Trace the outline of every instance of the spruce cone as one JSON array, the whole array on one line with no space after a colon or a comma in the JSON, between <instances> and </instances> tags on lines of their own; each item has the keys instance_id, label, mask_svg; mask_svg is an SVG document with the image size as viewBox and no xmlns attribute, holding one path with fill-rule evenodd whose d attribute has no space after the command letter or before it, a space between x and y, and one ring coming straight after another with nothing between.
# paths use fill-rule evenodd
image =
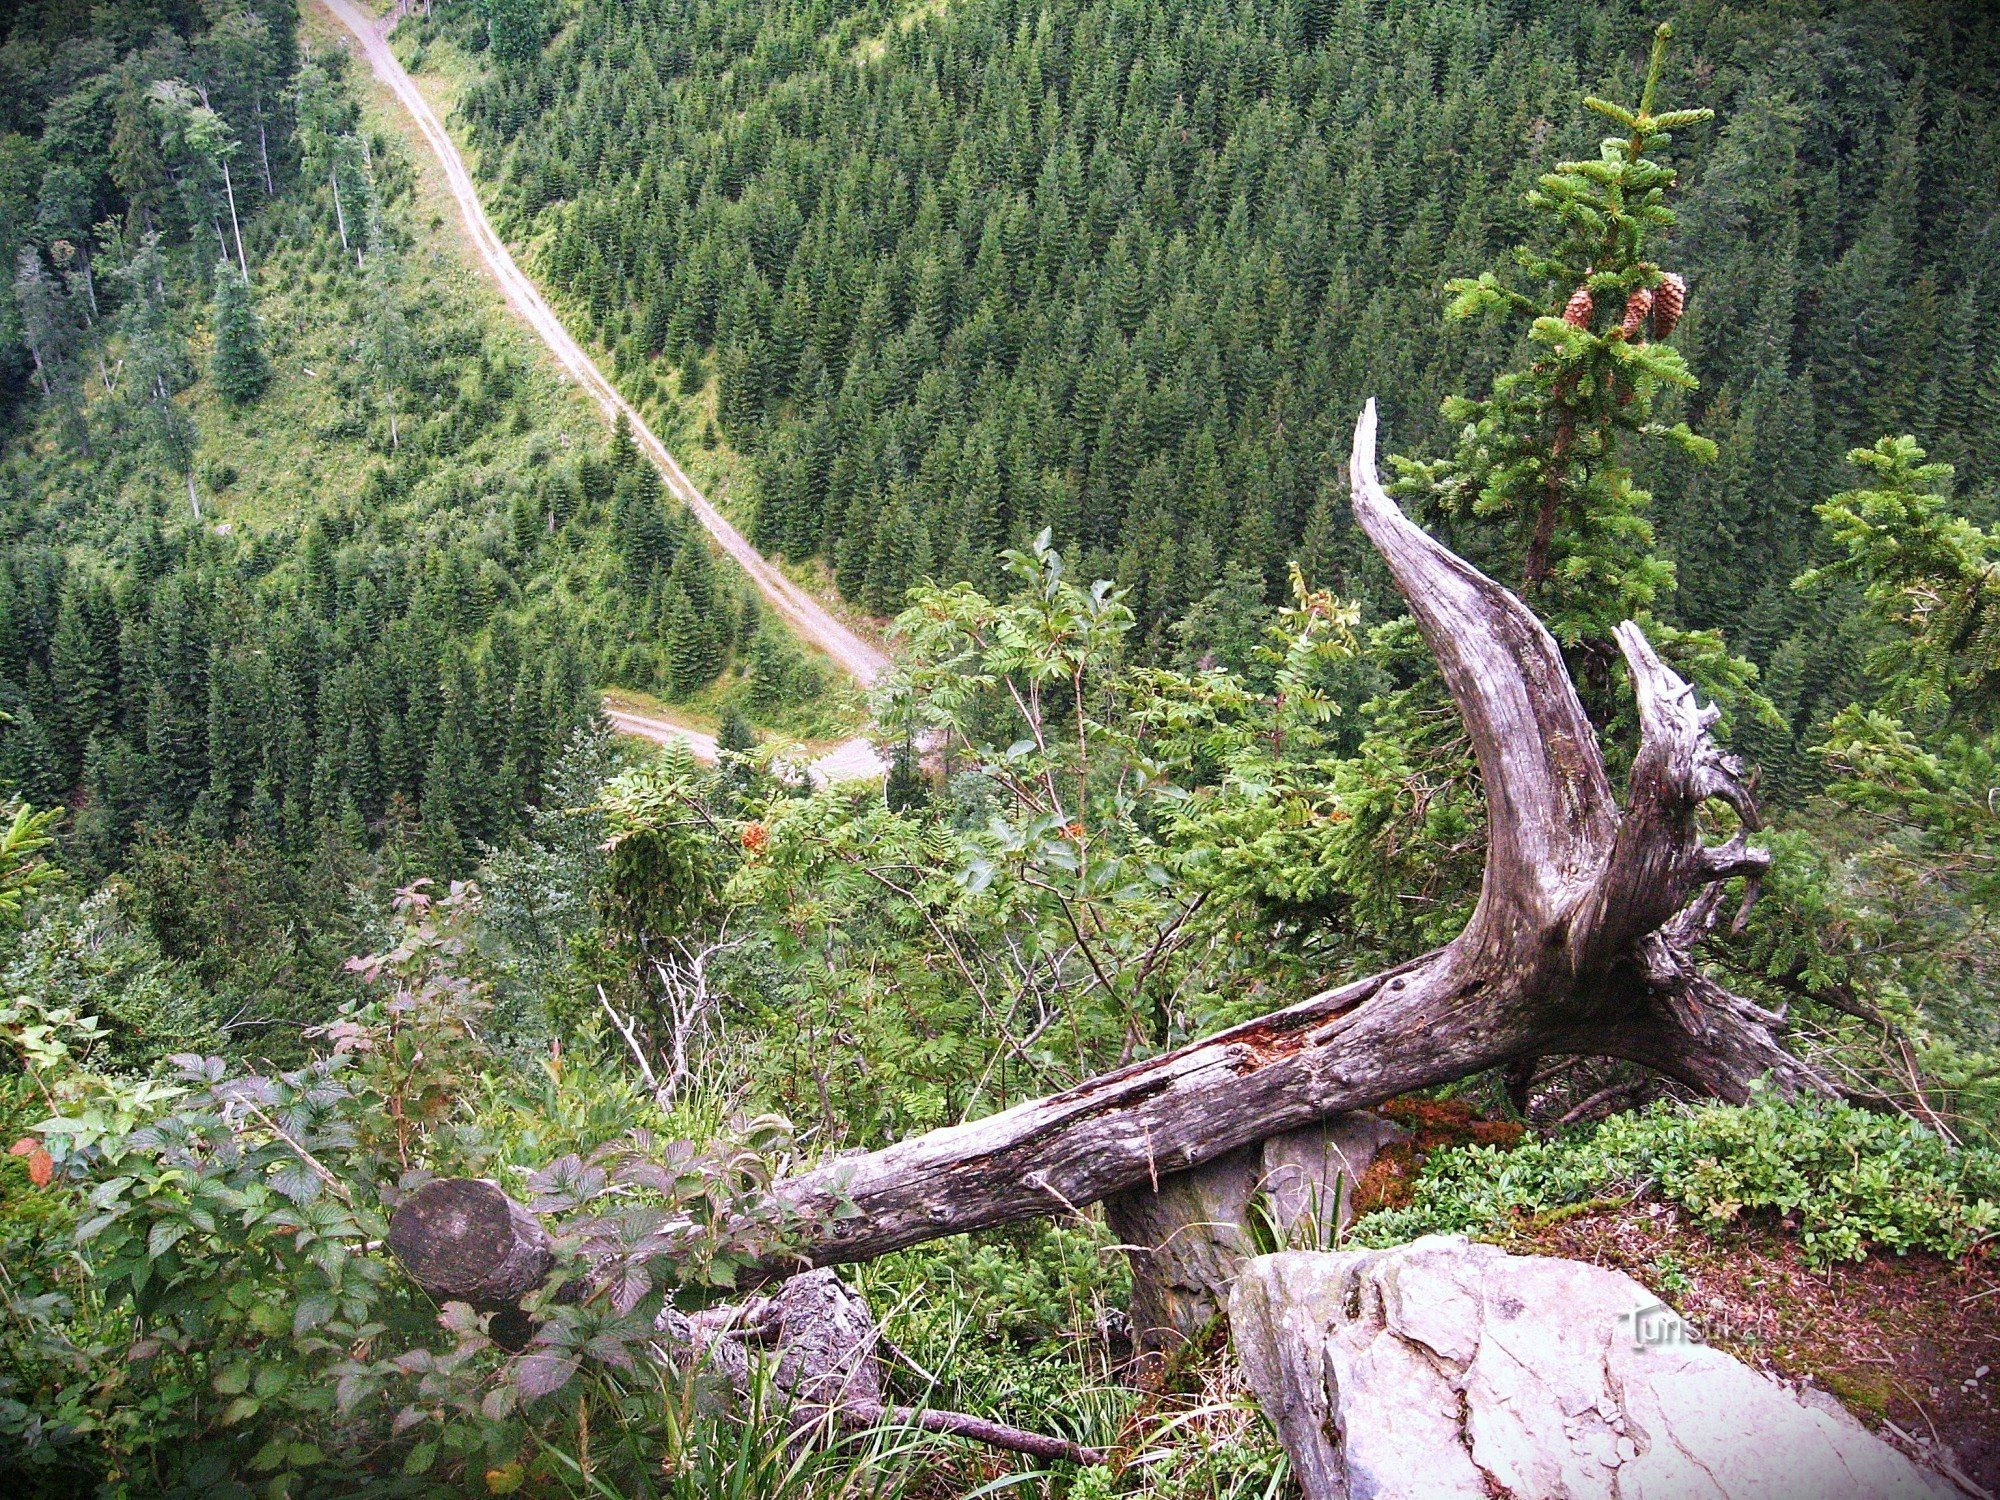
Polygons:
<instances>
[{"instance_id":1,"label":"spruce cone","mask_svg":"<svg viewBox=\"0 0 2000 1500\"><path fill-rule=\"evenodd\" d=\"M1652 310L1654 299L1651 291L1641 288L1632 292L1628 298L1620 331L1628 340L1640 337Z\"/></svg>"},{"instance_id":2,"label":"spruce cone","mask_svg":"<svg viewBox=\"0 0 2000 1500\"><path fill-rule=\"evenodd\" d=\"M1593 315L1594 303L1587 285L1581 285L1573 292L1565 307L1563 315L1564 321L1577 328L1587 328Z\"/></svg>"},{"instance_id":3,"label":"spruce cone","mask_svg":"<svg viewBox=\"0 0 2000 1500\"><path fill-rule=\"evenodd\" d=\"M1655 337L1662 340L1668 338L1684 314L1686 297L1686 282L1676 273L1664 273L1658 286L1654 289L1652 319Z\"/></svg>"}]
</instances>

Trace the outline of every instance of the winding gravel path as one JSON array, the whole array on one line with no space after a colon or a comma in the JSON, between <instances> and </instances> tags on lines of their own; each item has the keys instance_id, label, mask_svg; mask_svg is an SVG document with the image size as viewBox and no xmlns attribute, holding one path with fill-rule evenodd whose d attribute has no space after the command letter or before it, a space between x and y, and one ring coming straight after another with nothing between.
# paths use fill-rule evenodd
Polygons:
<instances>
[{"instance_id":1,"label":"winding gravel path","mask_svg":"<svg viewBox=\"0 0 2000 1500\"><path fill-rule=\"evenodd\" d=\"M808 593L764 558L696 487L641 416L600 371L520 267L489 221L469 172L452 139L386 41L377 19L352 0L317 0L354 37L376 77L401 102L439 164L471 240L513 310L548 347L566 371L596 400L608 423L625 414L638 447L652 460L670 491L686 505L721 547L749 576L771 608L799 638L824 652L863 687L871 686L890 665L886 653L845 626ZM884 763L867 740L857 738L821 759L832 779L859 779L880 774ZM692 743L697 732L641 716L612 714L620 729L660 741L679 737Z\"/></svg>"},{"instance_id":2,"label":"winding gravel path","mask_svg":"<svg viewBox=\"0 0 2000 1500\"><path fill-rule=\"evenodd\" d=\"M713 765L719 754L716 736L657 711L642 712L621 704L607 702L604 710L606 719L617 732L662 744L685 743L697 761ZM888 763L870 740L858 737L843 742L804 764L806 774L813 786L823 786L829 783L878 779L887 773Z\"/></svg>"}]
</instances>

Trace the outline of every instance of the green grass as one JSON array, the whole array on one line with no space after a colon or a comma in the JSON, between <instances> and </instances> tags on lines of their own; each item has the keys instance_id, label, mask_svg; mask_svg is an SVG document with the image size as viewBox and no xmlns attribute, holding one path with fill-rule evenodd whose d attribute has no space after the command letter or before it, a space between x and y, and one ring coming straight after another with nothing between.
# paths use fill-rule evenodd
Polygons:
<instances>
[{"instance_id":1,"label":"green grass","mask_svg":"<svg viewBox=\"0 0 2000 1500\"><path fill-rule=\"evenodd\" d=\"M732 523L747 529L754 513L754 476L749 460L724 439L715 418L717 393L712 351L705 352L701 384L684 390L682 373L662 357L645 357L642 367L618 370L617 349L592 336L589 321L562 307L556 289L535 278L578 341L659 434L689 477ZM481 153L458 126L454 107L459 94L484 72L482 61L456 45L450 36L439 32L419 43L412 27L399 26L391 38L396 51L451 135L474 178L496 226L507 226L507 206L494 198L481 172ZM507 235L517 261L530 276L535 277L536 239ZM399 115L393 125L408 135L408 121Z\"/></svg>"},{"instance_id":2,"label":"green grass","mask_svg":"<svg viewBox=\"0 0 2000 1500\"><path fill-rule=\"evenodd\" d=\"M621 687L608 688L604 694L607 704L637 714L655 716L675 724L708 733L716 733L720 723L720 715L697 705L697 697L674 702L645 691Z\"/></svg>"},{"instance_id":3,"label":"green grass","mask_svg":"<svg viewBox=\"0 0 2000 1500\"><path fill-rule=\"evenodd\" d=\"M361 502L373 459L389 456L387 416L367 410L370 381L358 357L361 320L354 284L359 275L334 234L313 229L318 249L284 249L252 258L272 377L260 400L240 409L219 398L207 380L197 381L183 397L202 434L197 458L205 512L243 532L298 526L311 514ZM391 166L412 191L394 216L415 241L403 257L407 298L412 305L438 309L437 323L473 329L486 351L522 371L516 396L497 420L452 459L461 481L485 491L526 470L533 449L559 453L565 442L599 441L603 426L593 406L574 385L560 379L545 349L507 312L494 285L472 257L433 159L406 148ZM377 137L407 141L408 117L373 86L359 88L364 128ZM309 37L322 47L345 35L315 6L301 10ZM195 342L194 356L206 365L206 334ZM402 415L405 437L419 414ZM352 231L360 205L347 204Z\"/></svg>"},{"instance_id":4,"label":"green grass","mask_svg":"<svg viewBox=\"0 0 2000 1500\"><path fill-rule=\"evenodd\" d=\"M352 295L334 287L335 279L352 273L322 267L323 256L283 250L260 265L256 274L273 376L264 396L247 408L232 407L205 381L192 386L185 399L202 435L196 465L203 478L205 510L245 531L298 526L309 514L361 504L373 460L387 461L392 450L386 413L371 409L371 381L354 347L361 333ZM522 356L512 330L483 300L468 271L448 259L420 253L412 255L411 300L442 310L440 320L471 322L487 342L523 365L519 392L507 411L452 459L454 475L480 492L490 491L528 467L532 450L560 447L562 436L591 434L591 418L580 397L559 388ZM420 412L399 412L402 438L410 438ZM218 490L214 483L232 473L237 477Z\"/></svg>"}]
</instances>

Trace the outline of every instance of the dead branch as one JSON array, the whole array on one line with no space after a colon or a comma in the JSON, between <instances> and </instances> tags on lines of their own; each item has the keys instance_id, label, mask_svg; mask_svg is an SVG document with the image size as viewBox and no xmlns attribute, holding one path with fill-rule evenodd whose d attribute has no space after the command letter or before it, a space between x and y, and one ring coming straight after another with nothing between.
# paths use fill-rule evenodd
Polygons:
<instances>
[{"instance_id":1,"label":"dead branch","mask_svg":"<svg viewBox=\"0 0 2000 1500\"><path fill-rule=\"evenodd\" d=\"M1466 928L1445 947L1188 1045L996 1113L823 1165L773 1189L796 1215L794 1243L765 1262L765 1275L872 1258L931 1238L1079 1208L1281 1134L1407 1092L1548 1054L1625 1058L1721 1098L1742 1101L1761 1078L1782 1095L1836 1090L1777 1043L1782 1018L1719 986L1702 971L1696 954L1722 912L1722 883L1760 875L1768 857L1746 843L1758 821L1746 774L1709 734L1716 717L1628 621L1617 632L1640 709L1642 736L1622 809L1613 798L1602 754L1554 639L1520 600L1423 532L1390 500L1375 471L1376 415L1371 401L1356 427L1351 466L1354 512L1389 568L1439 666L1471 741L1487 800L1489 836L1481 894ZM1703 843L1696 814L1711 799L1734 808L1743 831L1717 847Z\"/></svg>"}]
</instances>

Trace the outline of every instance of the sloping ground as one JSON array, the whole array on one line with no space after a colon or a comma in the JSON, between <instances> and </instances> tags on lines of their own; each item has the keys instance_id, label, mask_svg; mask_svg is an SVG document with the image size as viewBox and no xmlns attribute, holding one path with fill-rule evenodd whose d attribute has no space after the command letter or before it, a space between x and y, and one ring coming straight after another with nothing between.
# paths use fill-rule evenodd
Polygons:
<instances>
[{"instance_id":1,"label":"sloping ground","mask_svg":"<svg viewBox=\"0 0 2000 1500\"><path fill-rule=\"evenodd\" d=\"M865 687L888 667L886 654L851 631L754 548L688 478L639 413L605 377L519 266L488 220L469 172L451 137L386 42L377 19L352 0L318 0L353 35L374 74L401 102L441 168L473 243L513 309L545 343L566 371L598 402L608 422L622 414L628 419L636 443L655 464L671 492L687 506L721 547L749 575L771 607L801 639L823 651Z\"/></svg>"},{"instance_id":2,"label":"sloping ground","mask_svg":"<svg viewBox=\"0 0 2000 1500\"><path fill-rule=\"evenodd\" d=\"M1473 1233L1515 1253L1563 1256L1622 1271L1647 1286L1706 1339L1770 1375L1827 1391L1885 1438L1979 1493L2000 1491L2000 1261L1986 1244L1962 1260L1872 1248L1866 1259L1816 1271L1808 1262L1791 1219L1726 1203L1734 1214L1722 1221L1661 1200L1648 1182L1607 1184L1590 1201L1528 1212ZM1425 1190L1420 1171L1433 1152L1473 1146L1512 1148L1528 1135L1519 1123L1485 1118L1463 1100L1408 1096L1382 1108L1412 1132L1410 1141L1384 1150L1354 1191L1357 1213L1410 1206Z\"/></svg>"},{"instance_id":3,"label":"sloping ground","mask_svg":"<svg viewBox=\"0 0 2000 1500\"><path fill-rule=\"evenodd\" d=\"M598 405L608 423L622 414L628 421L635 443L656 467L666 485L755 584L763 598L798 639L824 653L864 688L873 684L890 665L886 653L845 626L799 585L764 558L694 485L636 408L629 404L571 334L492 227L455 143L384 39L384 24L352 0L317 0L352 35L377 79L403 105L423 142L443 171L445 184L464 221L470 241L499 286L510 309L544 342L561 366ZM607 703L607 715L618 731L662 743L684 741L700 759L715 759L713 737L655 715L637 713ZM883 775L887 765L870 741L856 737L817 759L807 769L815 782L871 779Z\"/></svg>"}]
</instances>

